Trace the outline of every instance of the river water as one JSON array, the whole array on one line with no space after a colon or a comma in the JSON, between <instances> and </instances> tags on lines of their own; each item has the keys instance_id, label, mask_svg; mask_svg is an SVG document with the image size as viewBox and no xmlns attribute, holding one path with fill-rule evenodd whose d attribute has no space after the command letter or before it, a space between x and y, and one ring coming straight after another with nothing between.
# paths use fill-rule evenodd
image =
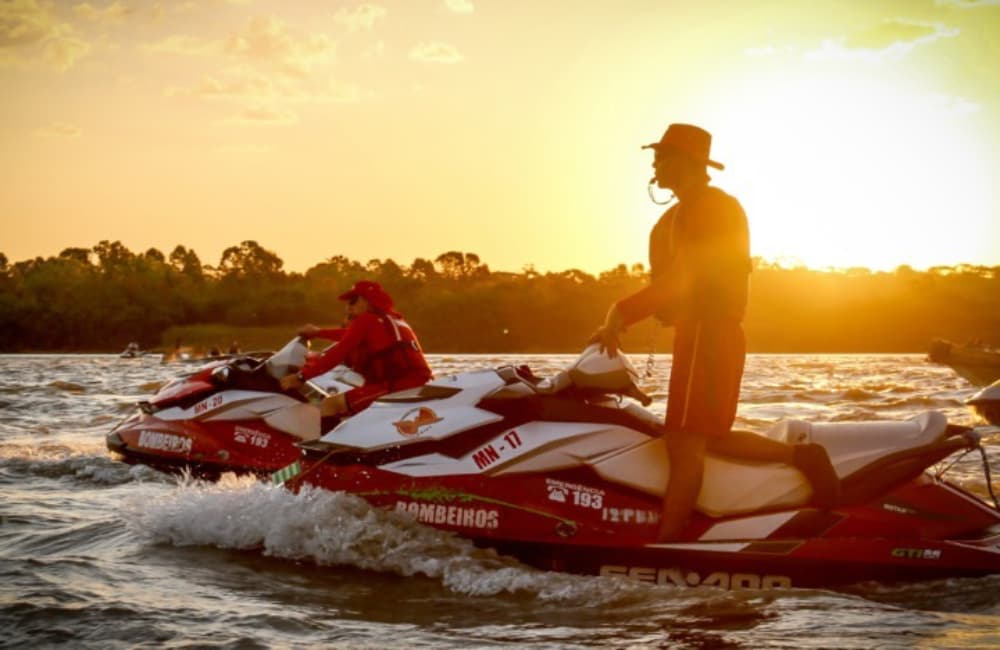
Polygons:
<instances>
[{"instance_id":1,"label":"river water","mask_svg":"<svg viewBox=\"0 0 1000 650\"><path fill-rule=\"evenodd\" d=\"M383 513L350 496L316 491L296 495L246 479L224 478L218 485L180 480L114 461L105 449L104 435L142 399L184 368L150 359L125 360L105 355L0 355L0 647L159 647L493 648L506 646L548 648L719 648L1000 647L1000 577L949 580L900 586L866 584L839 591L808 590L762 593L731 593L706 588L678 589L615 579L544 573L476 548L458 538ZM962 401L976 390L947 368L926 363L922 355L751 355L748 359L737 426L759 430L781 417L831 421L905 418L929 409L941 410L955 423L970 423ZM543 377L569 364L565 355L436 355L429 358L437 374L524 362ZM948 473L951 480L978 494L987 494L980 461L970 455ZM662 416L670 357L658 357L644 388L657 399L653 408ZM1000 468L1000 436L986 437L992 466Z\"/></svg>"}]
</instances>

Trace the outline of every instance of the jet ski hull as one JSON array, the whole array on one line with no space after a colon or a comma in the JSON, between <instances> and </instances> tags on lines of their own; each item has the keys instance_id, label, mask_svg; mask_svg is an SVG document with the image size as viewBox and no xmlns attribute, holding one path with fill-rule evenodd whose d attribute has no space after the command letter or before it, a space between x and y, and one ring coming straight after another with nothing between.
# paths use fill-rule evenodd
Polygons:
<instances>
[{"instance_id":1,"label":"jet ski hull","mask_svg":"<svg viewBox=\"0 0 1000 650\"><path fill-rule=\"evenodd\" d=\"M300 439L271 428L261 421L219 422L176 421L162 420L150 414L139 412L116 428L106 439L108 448L128 464L143 464L169 474L188 474L215 481L224 473L249 474L264 477L299 458L301 451L296 445Z\"/></svg>"},{"instance_id":2,"label":"jet ski hull","mask_svg":"<svg viewBox=\"0 0 1000 650\"><path fill-rule=\"evenodd\" d=\"M510 555L538 568L581 574L622 577L654 584L682 587L714 587L733 590L765 590L795 588L832 588L867 582L898 583L961 577L978 577L995 573L1000 558L994 547L1000 542L999 536L987 541L994 549L965 546L954 542L920 542L906 539L870 540L806 540L765 543L758 542L668 544L639 547L602 546L573 546L514 542L490 543L480 539L477 543L494 547L498 552Z\"/></svg>"},{"instance_id":3,"label":"jet ski hull","mask_svg":"<svg viewBox=\"0 0 1000 650\"><path fill-rule=\"evenodd\" d=\"M582 574L625 577L651 583L679 586L712 586L732 590L831 587L868 581L901 582L965 576L980 576L1000 572L1000 513L955 487L925 474L868 502L826 510L802 507L718 518L696 515L680 541L656 544L660 504L657 498L601 482L583 471L560 472L547 476L511 475L502 477L462 476L412 479L364 465L312 465L308 459L301 479L291 487L306 485L357 494L373 504L430 526L468 537L477 545L490 548L538 568Z\"/></svg>"}]
</instances>

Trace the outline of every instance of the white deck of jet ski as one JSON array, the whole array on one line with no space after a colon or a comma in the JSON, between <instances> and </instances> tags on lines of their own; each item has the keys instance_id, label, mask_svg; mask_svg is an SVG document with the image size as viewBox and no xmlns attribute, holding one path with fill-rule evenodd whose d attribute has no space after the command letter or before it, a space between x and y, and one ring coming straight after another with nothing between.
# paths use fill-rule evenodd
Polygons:
<instances>
[{"instance_id":1,"label":"white deck of jet ski","mask_svg":"<svg viewBox=\"0 0 1000 650\"><path fill-rule=\"evenodd\" d=\"M422 440L447 438L472 428L498 421L501 417L491 412L476 408L475 404L486 395L503 387L505 383L494 370L478 370L440 378L427 383L425 388L459 389L455 394L445 399L430 399L423 401L404 399L406 395L418 393L421 389L412 389L381 398L366 409L342 422L339 426L321 437L322 442L369 451ZM420 426L418 435L403 435L395 424L409 420L416 416L422 406L442 418Z\"/></svg>"},{"instance_id":2,"label":"white deck of jet ski","mask_svg":"<svg viewBox=\"0 0 1000 650\"><path fill-rule=\"evenodd\" d=\"M235 421L261 418L271 427L305 441L316 439L320 434L320 411L317 405L299 401L285 394L231 388L218 393L214 393L202 400L186 407L174 406L159 410L156 415L158 419L166 421L190 421L194 422ZM363 377L344 365L338 366L310 380L310 386L324 395L345 391L364 384ZM161 398L170 395L171 383L157 394ZM174 390L183 388L183 382L176 381Z\"/></svg>"},{"instance_id":3,"label":"white deck of jet ski","mask_svg":"<svg viewBox=\"0 0 1000 650\"><path fill-rule=\"evenodd\" d=\"M619 423L537 421L515 426L523 444L482 468L475 458L479 448L457 458L435 452L380 465L381 469L415 477L479 474L496 476L526 473L549 473L589 465L602 479L656 496L662 496L669 474L669 462L663 440ZM482 397L508 388L496 372L482 370L441 378L427 385L460 389L453 396L429 401L379 402L324 436L322 441L369 451L428 439L442 439L501 419L497 414L475 407ZM928 412L902 422L818 423L790 420L778 422L764 435L793 444L812 442L824 445L841 478L887 455L931 444L943 435L948 424L942 413ZM705 475L697 507L709 516L724 516L807 504L813 492L810 483L800 471L790 465L740 462L710 455L706 460ZM394 424L412 418L423 406L433 410L435 420L422 426L418 434L402 436ZM635 404L627 402L618 407L649 423L657 417ZM604 384L615 380L602 359L596 360L597 371L589 375ZM536 392L550 394L560 390L549 385ZM493 441L501 448L502 432Z\"/></svg>"}]
</instances>

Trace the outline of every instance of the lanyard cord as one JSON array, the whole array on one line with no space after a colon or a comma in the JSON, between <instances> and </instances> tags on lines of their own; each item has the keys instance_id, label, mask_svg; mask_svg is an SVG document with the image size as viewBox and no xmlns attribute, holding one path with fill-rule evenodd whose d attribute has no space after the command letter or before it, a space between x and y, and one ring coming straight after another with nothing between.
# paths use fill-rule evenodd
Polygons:
<instances>
[{"instance_id":1,"label":"lanyard cord","mask_svg":"<svg viewBox=\"0 0 1000 650\"><path fill-rule=\"evenodd\" d=\"M650 179L647 188L648 194L652 202L657 205L666 205L675 200L676 196L671 192L669 196L663 201L658 201L655 196L654 191L654 186L656 181L655 177Z\"/></svg>"},{"instance_id":2,"label":"lanyard cord","mask_svg":"<svg viewBox=\"0 0 1000 650\"><path fill-rule=\"evenodd\" d=\"M652 379L655 362L655 349L656 337L658 329L657 325L655 321L651 321L651 327L648 347L649 351L647 356L643 378L645 380Z\"/></svg>"}]
</instances>

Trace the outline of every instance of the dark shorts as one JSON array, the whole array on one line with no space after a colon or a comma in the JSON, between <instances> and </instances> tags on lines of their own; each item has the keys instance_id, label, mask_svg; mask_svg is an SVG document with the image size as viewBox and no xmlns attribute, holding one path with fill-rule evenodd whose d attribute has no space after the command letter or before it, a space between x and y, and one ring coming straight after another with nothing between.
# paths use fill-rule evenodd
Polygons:
<instances>
[{"instance_id":1,"label":"dark shorts","mask_svg":"<svg viewBox=\"0 0 1000 650\"><path fill-rule=\"evenodd\" d=\"M668 432L679 431L710 437L724 436L731 430L735 419L746 352L745 336L741 324L737 321L678 323L676 328L665 425Z\"/></svg>"}]
</instances>

